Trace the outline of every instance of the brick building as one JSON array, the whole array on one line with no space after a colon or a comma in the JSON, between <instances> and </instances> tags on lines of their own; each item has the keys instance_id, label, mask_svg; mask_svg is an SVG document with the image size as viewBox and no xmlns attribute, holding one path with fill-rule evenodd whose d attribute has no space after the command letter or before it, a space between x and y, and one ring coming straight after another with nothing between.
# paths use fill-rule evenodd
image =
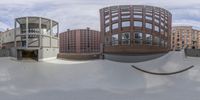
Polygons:
<instances>
[{"instance_id":1,"label":"brick building","mask_svg":"<svg viewBox=\"0 0 200 100\"><path fill-rule=\"evenodd\" d=\"M100 9L100 13L101 37L101 41L103 44L103 51L104 53L113 54L145 54L167 52L170 50L170 45L172 16L170 12L162 8L150 6L140 5L122 5L118 6L115 6L107 7Z\"/></svg>"},{"instance_id":2,"label":"brick building","mask_svg":"<svg viewBox=\"0 0 200 100\"><path fill-rule=\"evenodd\" d=\"M60 52L59 57L64 58L72 58L76 59L79 56L81 60L83 58L84 59L83 55L93 55L100 54L100 32L94 30L90 30L88 27L87 29L83 29L69 30L69 28L66 32L60 33L59 38L60 36ZM84 58L87 59L87 57Z\"/></svg>"},{"instance_id":3,"label":"brick building","mask_svg":"<svg viewBox=\"0 0 200 100\"><path fill-rule=\"evenodd\" d=\"M195 29L194 30L192 26L175 26L172 28L171 43L171 49L174 50L178 50L186 48L193 48L200 49L200 31Z\"/></svg>"}]
</instances>

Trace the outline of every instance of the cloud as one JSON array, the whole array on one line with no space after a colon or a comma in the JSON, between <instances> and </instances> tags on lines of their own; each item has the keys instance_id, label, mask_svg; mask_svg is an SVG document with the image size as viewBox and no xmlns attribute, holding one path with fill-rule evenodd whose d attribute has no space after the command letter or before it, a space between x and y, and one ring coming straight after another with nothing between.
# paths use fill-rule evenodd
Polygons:
<instances>
[{"instance_id":1,"label":"cloud","mask_svg":"<svg viewBox=\"0 0 200 100\"><path fill-rule=\"evenodd\" d=\"M5 31L7 29L11 28L11 27L1 22L0 23L0 27L1 25L0 30L1 32Z\"/></svg>"},{"instance_id":2,"label":"cloud","mask_svg":"<svg viewBox=\"0 0 200 100\"><path fill-rule=\"evenodd\" d=\"M199 27L200 15L200 1L196 0L161 0L108 0L11 0L1 0L0 5L0 14L4 16L0 16L0 21L9 27L13 28L13 26L14 18L24 16L40 16L50 18L55 20L59 22L60 24L60 31L64 31L68 29L76 29L89 27L93 29L100 30L99 19L99 9L103 8L104 7L115 5L128 5L130 4L135 5L139 4L140 5L149 5L158 6L169 10L173 15L173 25L178 25L176 24L183 25L187 25L186 24L194 26Z\"/></svg>"}]
</instances>

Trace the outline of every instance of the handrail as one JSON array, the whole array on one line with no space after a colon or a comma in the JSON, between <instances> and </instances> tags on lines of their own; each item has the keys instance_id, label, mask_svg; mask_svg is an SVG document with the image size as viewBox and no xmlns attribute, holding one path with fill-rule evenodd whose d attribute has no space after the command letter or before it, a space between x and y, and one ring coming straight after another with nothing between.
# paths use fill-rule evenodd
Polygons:
<instances>
[{"instance_id":1,"label":"handrail","mask_svg":"<svg viewBox=\"0 0 200 100\"><path fill-rule=\"evenodd\" d=\"M193 65L189 67L182 70L176 71L175 72L163 73L152 72L144 70L133 65L131 65L132 67L142 72L154 75L172 75L184 72L194 67Z\"/></svg>"}]
</instances>

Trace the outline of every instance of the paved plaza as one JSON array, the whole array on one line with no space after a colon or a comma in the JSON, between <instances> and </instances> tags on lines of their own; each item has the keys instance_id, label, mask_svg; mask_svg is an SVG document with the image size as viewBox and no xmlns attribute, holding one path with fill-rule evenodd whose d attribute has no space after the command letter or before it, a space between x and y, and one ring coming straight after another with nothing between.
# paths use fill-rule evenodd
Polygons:
<instances>
[{"instance_id":1,"label":"paved plaza","mask_svg":"<svg viewBox=\"0 0 200 100\"><path fill-rule=\"evenodd\" d=\"M149 61L138 63L122 63L105 60L76 61L66 60L50 60L45 62L25 61L17 61L10 58L0 58L0 96L2 100L69 100L199 100L200 96L200 58L185 57L182 51L180 52L171 52L157 59ZM131 65L134 65L141 68L149 71L158 72L172 72L183 69L189 66L194 65L195 67L185 72L174 75L165 76L153 75L148 74L144 73L132 68Z\"/></svg>"}]
</instances>

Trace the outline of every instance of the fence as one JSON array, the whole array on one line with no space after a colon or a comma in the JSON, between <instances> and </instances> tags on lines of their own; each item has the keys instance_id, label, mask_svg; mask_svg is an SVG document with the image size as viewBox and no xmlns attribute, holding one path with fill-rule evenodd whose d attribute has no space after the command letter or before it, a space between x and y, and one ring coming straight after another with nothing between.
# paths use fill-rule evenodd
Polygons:
<instances>
[{"instance_id":1,"label":"fence","mask_svg":"<svg viewBox=\"0 0 200 100\"><path fill-rule=\"evenodd\" d=\"M8 49L0 49L0 57L9 57L10 55L10 50Z\"/></svg>"},{"instance_id":2,"label":"fence","mask_svg":"<svg viewBox=\"0 0 200 100\"><path fill-rule=\"evenodd\" d=\"M185 49L185 54L186 56L195 57L200 57L200 49Z\"/></svg>"}]
</instances>

